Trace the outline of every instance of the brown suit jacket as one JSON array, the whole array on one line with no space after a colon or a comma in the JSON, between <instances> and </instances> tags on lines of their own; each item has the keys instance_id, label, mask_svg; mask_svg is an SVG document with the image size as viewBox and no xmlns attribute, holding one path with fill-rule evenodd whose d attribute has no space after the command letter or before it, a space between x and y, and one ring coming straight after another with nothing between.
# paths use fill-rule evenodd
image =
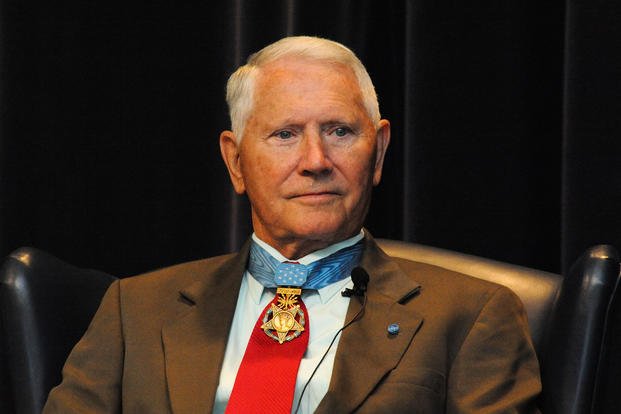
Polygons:
<instances>
[{"instance_id":1,"label":"brown suit jacket","mask_svg":"<svg viewBox=\"0 0 621 414\"><path fill-rule=\"evenodd\" d=\"M540 391L539 368L529 335L525 313L517 297L506 288L429 265L387 257L368 235L361 264L370 275L367 304L362 318L344 331L338 347L329 390L317 409L317 413L393 413L492 413L535 412L534 399ZM71 353L63 370L63 382L51 391L44 413L211 413L227 339L248 254L248 242L240 253L191 262L114 283L107 292L87 332ZM360 300L353 297L348 310L348 320L361 308ZM390 336L386 328L392 323L399 323L400 333Z\"/></svg>"}]
</instances>

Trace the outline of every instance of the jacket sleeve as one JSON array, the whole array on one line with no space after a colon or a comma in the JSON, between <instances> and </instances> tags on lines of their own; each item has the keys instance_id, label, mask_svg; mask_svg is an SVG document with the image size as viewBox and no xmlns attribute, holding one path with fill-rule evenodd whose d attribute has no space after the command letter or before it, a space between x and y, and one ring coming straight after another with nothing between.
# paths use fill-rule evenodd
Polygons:
<instances>
[{"instance_id":1,"label":"jacket sleeve","mask_svg":"<svg viewBox=\"0 0 621 414\"><path fill-rule=\"evenodd\" d=\"M465 338L451 366L447 387L447 413L475 413L479 414L496 413L538 413L535 400L541 389L539 366L529 333L527 319L523 306L517 296L507 288L499 287L484 305Z\"/></svg>"},{"instance_id":2,"label":"jacket sleeve","mask_svg":"<svg viewBox=\"0 0 621 414\"><path fill-rule=\"evenodd\" d=\"M61 413L121 413L121 383L124 351L120 305L120 281L115 281L106 292L99 308L85 334L71 352L64 366L62 383L50 391L47 402L43 410L44 414Z\"/></svg>"}]
</instances>

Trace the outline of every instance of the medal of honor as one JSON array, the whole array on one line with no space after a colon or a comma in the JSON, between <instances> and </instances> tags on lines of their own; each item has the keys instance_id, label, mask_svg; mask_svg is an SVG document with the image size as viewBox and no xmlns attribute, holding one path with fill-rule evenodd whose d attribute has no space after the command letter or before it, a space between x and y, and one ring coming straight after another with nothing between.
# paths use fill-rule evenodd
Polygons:
<instances>
[{"instance_id":1,"label":"medal of honor","mask_svg":"<svg viewBox=\"0 0 621 414\"><path fill-rule=\"evenodd\" d=\"M277 305L272 303L269 309L265 313L261 327L268 336L282 344L287 341L290 341L300 336L305 327L305 315L298 303L298 297L301 293L301 289L297 288L279 288L277 290Z\"/></svg>"}]
</instances>

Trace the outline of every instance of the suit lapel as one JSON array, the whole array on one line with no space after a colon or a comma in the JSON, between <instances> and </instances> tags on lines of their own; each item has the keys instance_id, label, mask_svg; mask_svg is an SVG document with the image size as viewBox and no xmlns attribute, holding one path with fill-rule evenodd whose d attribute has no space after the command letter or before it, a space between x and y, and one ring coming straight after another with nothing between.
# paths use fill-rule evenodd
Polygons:
<instances>
[{"instance_id":1,"label":"suit lapel","mask_svg":"<svg viewBox=\"0 0 621 414\"><path fill-rule=\"evenodd\" d=\"M249 244L247 242L238 255L234 256L217 269L205 269L205 277L181 291L180 305L187 308L180 317L165 325L162 330L168 390L173 412L177 414L212 411L223 358L230 328L235 309L242 276L245 270Z\"/></svg>"},{"instance_id":2,"label":"suit lapel","mask_svg":"<svg viewBox=\"0 0 621 414\"><path fill-rule=\"evenodd\" d=\"M339 343L329 390L317 409L317 413L350 412L356 409L389 371L396 367L422 322L422 318L406 310L398 301L420 286L402 272L379 248L369 235L361 264L370 276L367 304L363 316L344 331ZM238 255L234 256L216 270L206 269L204 278L181 291L180 306L186 307L178 318L165 325L162 331L168 389L173 413L178 414L212 411L223 358L239 291L241 278L245 270L249 247L247 242ZM347 320L351 320L361 307L360 298L352 298L348 309ZM386 328L392 323L398 323L401 331L396 335L389 335Z\"/></svg>"},{"instance_id":3,"label":"suit lapel","mask_svg":"<svg viewBox=\"0 0 621 414\"><path fill-rule=\"evenodd\" d=\"M367 302L363 316L344 331L339 343L329 390L317 409L317 413L352 412L360 405L387 373L397 366L400 359L407 349L422 322L422 318L410 311L406 313L406 306L397 302L421 286L409 278L379 248L369 235L366 241L366 246L361 265L369 273L370 279L367 296ZM347 320L351 320L362 306L359 298L352 298L348 309ZM395 335L388 334L387 327L393 323L399 323L399 333Z\"/></svg>"}]
</instances>

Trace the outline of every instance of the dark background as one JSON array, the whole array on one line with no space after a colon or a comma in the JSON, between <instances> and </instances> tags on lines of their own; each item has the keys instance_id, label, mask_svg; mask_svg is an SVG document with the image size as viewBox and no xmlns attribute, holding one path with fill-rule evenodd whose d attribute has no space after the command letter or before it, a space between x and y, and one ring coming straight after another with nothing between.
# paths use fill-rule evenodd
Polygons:
<instances>
[{"instance_id":1,"label":"dark background","mask_svg":"<svg viewBox=\"0 0 621 414\"><path fill-rule=\"evenodd\" d=\"M250 232L247 201L234 195L218 151L218 132L229 127L224 98L225 79L250 53L287 34L321 35L345 43L361 57L375 82L383 116L393 121L393 136L382 185L377 189L367 225L374 236L409 240L557 272L561 271L587 247L597 243L621 244L621 2L576 0L541 2L519 0L467 2L428 0L406 1L288 1L116 2L85 0L37 2L1 0L0 13L0 255L23 245L38 247L72 263L123 276L182 261L235 250Z\"/></svg>"}]
</instances>

